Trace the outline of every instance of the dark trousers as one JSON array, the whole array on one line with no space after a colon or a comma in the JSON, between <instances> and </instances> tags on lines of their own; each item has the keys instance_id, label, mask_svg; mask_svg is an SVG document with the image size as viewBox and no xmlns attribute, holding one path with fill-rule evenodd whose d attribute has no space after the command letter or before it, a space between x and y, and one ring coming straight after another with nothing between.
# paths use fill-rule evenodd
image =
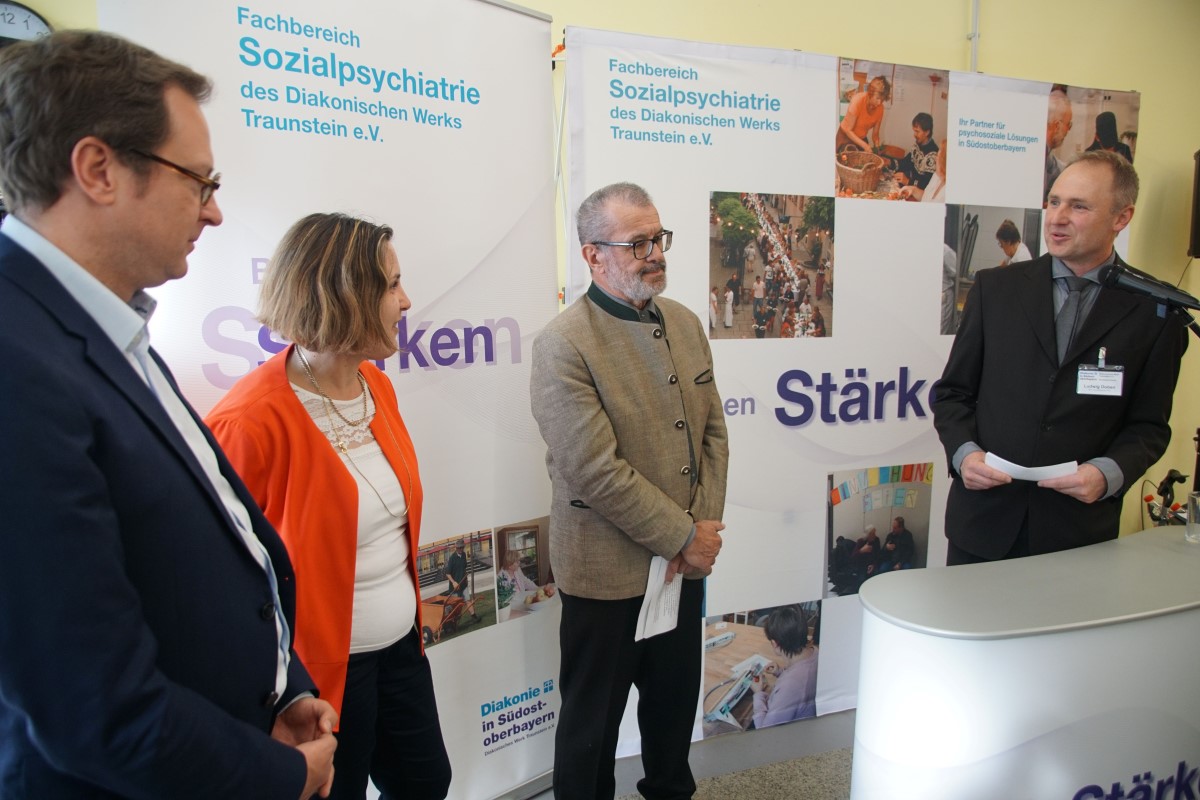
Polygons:
<instances>
[{"instance_id":1,"label":"dark trousers","mask_svg":"<svg viewBox=\"0 0 1200 800\"><path fill-rule=\"evenodd\" d=\"M335 774L331 798L338 800L363 800L369 776L385 799L440 800L446 797L451 779L451 768L442 738L429 662L420 650L419 633L415 630L385 649L350 656L334 761Z\"/></svg>"},{"instance_id":2,"label":"dark trousers","mask_svg":"<svg viewBox=\"0 0 1200 800\"><path fill-rule=\"evenodd\" d=\"M639 688L638 714L644 775L637 788L647 800L684 800L692 797L696 786L687 760L700 691L702 645L701 610L703 594L702 580L684 580L676 629L636 643L633 638L642 597L613 601L574 597L560 591L562 610L560 629L560 677L561 707L555 738L554 795L557 800L606 800L615 796L615 756L619 727L631 685Z\"/></svg>"}]
</instances>

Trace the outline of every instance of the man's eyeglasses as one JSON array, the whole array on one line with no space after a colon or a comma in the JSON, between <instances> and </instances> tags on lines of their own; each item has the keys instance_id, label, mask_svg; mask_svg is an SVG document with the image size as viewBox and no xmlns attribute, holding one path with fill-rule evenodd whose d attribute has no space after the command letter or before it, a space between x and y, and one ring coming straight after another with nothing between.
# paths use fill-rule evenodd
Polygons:
<instances>
[{"instance_id":1,"label":"man's eyeglasses","mask_svg":"<svg viewBox=\"0 0 1200 800\"><path fill-rule=\"evenodd\" d=\"M207 205L213 194L220 186L221 175L217 173L210 177L206 177L159 156L134 148L129 148L130 153L158 163L201 184L200 197L200 207Z\"/></svg>"},{"instance_id":2,"label":"man's eyeglasses","mask_svg":"<svg viewBox=\"0 0 1200 800\"><path fill-rule=\"evenodd\" d=\"M628 242L596 241L590 243L594 245L600 245L631 248L632 255L637 259L647 259L653 251L654 246L658 245L663 253L670 249L672 243L673 231L663 230L652 238Z\"/></svg>"}]
</instances>

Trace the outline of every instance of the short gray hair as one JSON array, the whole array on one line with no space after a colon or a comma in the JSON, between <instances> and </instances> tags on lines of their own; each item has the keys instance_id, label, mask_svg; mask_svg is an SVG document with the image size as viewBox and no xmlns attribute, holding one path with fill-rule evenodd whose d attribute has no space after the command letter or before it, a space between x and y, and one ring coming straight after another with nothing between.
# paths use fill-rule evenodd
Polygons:
<instances>
[{"instance_id":1,"label":"short gray hair","mask_svg":"<svg viewBox=\"0 0 1200 800\"><path fill-rule=\"evenodd\" d=\"M1091 163L1109 168L1112 178L1112 210L1116 212L1136 204L1140 186L1139 178L1133 165L1123 156L1113 152L1104 150L1094 150L1081 153L1067 165L1069 166L1079 163Z\"/></svg>"},{"instance_id":2,"label":"short gray hair","mask_svg":"<svg viewBox=\"0 0 1200 800\"><path fill-rule=\"evenodd\" d=\"M595 241L607 239L610 235L611 221L607 208L610 202L618 202L637 207L652 206L653 202L650 196L641 186L628 182L618 182L601 188L595 191L584 200L577 211L576 218L578 236L581 246Z\"/></svg>"}]
</instances>

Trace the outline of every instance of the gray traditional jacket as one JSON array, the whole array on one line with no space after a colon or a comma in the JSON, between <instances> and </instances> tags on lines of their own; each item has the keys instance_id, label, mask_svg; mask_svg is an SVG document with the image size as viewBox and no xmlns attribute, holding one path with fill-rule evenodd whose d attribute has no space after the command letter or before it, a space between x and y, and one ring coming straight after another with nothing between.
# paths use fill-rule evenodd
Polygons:
<instances>
[{"instance_id":1,"label":"gray traditional jacket","mask_svg":"<svg viewBox=\"0 0 1200 800\"><path fill-rule=\"evenodd\" d=\"M593 284L586 295L549 323L533 344L531 388L532 410L548 449L546 460L551 481L550 558L556 584L570 595L598 599L622 599L644 595L651 556L674 557L688 539L693 520L721 519L725 500L728 441L721 403L714 380L711 352L701 322L684 306L668 299L655 298L659 322L642 322L635 311L612 300Z\"/></svg>"}]
</instances>

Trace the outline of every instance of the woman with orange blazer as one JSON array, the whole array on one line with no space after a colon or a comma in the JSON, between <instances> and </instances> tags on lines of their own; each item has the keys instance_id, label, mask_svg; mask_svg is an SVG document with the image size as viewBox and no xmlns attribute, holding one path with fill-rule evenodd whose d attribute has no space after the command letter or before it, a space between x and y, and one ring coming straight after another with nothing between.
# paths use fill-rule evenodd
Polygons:
<instances>
[{"instance_id":1,"label":"woman with orange blazer","mask_svg":"<svg viewBox=\"0 0 1200 800\"><path fill-rule=\"evenodd\" d=\"M414 451L390 380L371 363L396 352L398 323L411 304L400 284L400 271L389 228L339 214L314 214L300 220L285 234L270 263L261 289L259 319L273 331L295 343L238 382L216 406L206 420L263 511L283 537L296 570L297 608L294 641L321 694L340 714L332 798L364 798L369 776L385 797L444 799L452 775L441 733L429 664L421 640L419 582L416 568L423 495Z\"/></svg>"}]
</instances>

